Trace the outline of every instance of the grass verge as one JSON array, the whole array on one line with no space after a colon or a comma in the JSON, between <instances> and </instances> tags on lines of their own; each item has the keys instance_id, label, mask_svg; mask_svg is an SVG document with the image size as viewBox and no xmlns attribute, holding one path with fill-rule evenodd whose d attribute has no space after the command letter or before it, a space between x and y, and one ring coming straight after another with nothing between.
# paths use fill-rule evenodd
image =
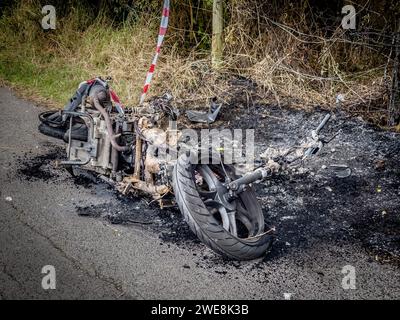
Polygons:
<instances>
[{"instance_id":1,"label":"grass verge","mask_svg":"<svg viewBox=\"0 0 400 320\"><path fill-rule=\"evenodd\" d=\"M346 109L378 124L384 124L386 120L387 86L390 81L386 68L389 63L367 46L352 43L344 31L339 29L329 36L315 26L315 31L311 34L304 19L300 24L296 19L296 15L289 15L281 23L277 23L260 11L256 0L242 2L232 2L228 9L232 18L225 28L225 47L224 61L218 72L211 69L208 49L203 44L209 42L209 35L202 32L202 46L185 47L186 31L175 27L181 12L175 11L156 70L149 96L161 94L167 91L173 95L179 107L193 107L206 105L208 99L217 96L224 103L237 103L240 94L245 106L254 103L275 103L308 109L318 106L328 109L336 106L336 98L339 94L346 99L340 104ZM134 19L116 26L111 19L76 6L65 16L57 19L56 30L42 30L40 23L42 18L40 0L21 1L0 18L0 77L5 83L14 87L23 95L52 107L62 107L74 92L81 81L97 76L110 76L114 79L111 84L126 105L137 105L148 68L154 53L161 11L143 12ZM250 85L233 88L236 79L245 79ZM258 27L254 35L254 26Z\"/></svg>"}]
</instances>

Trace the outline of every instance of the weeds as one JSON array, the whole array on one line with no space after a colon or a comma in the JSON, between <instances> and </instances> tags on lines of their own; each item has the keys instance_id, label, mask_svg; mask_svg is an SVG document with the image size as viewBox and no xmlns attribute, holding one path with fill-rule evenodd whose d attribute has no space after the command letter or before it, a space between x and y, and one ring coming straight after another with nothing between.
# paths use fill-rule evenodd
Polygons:
<instances>
[{"instance_id":1,"label":"weeds","mask_svg":"<svg viewBox=\"0 0 400 320\"><path fill-rule=\"evenodd\" d=\"M384 27L381 35L377 39L360 35L350 35L340 28L340 20L331 22L328 27L323 27L319 16L310 9L308 1L295 4L285 1L273 4L255 0L241 1L227 1L225 35L224 62L218 72L211 70L209 48L211 31L209 22L211 1L174 2L170 26L153 81L150 96L168 91L173 94L180 105L203 105L209 98L216 96L229 104L232 79L243 78L257 84L257 89L250 93L243 91L247 101L276 102L306 109L318 106L325 108L337 107L336 97L339 93L346 98L340 105L352 112L362 114L367 118L381 124L385 123L386 113L388 75L391 64L388 49L382 50L375 44L390 41ZM137 105L145 76L154 52L160 14L159 10L144 10L138 15L133 10L124 23L115 24L106 12L94 13L81 6L75 4L67 15L58 19L56 30L45 31L40 28L41 14L39 0L21 1L11 12L3 14L0 20L0 77L8 83L23 88L42 102L61 107L67 100L82 80L100 75L110 75L113 79L112 85L126 105Z\"/></svg>"}]
</instances>

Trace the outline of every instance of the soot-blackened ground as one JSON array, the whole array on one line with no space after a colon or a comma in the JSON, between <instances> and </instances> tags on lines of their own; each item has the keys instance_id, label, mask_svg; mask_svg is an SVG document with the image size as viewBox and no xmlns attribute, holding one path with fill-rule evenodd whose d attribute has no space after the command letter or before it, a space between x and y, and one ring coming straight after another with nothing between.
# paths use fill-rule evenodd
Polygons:
<instances>
[{"instance_id":1,"label":"soot-blackened ground","mask_svg":"<svg viewBox=\"0 0 400 320\"><path fill-rule=\"evenodd\" d=\"M400 135L379 130L358 119L352 119L341 113L336 113L324 133L328 138L332 136L340 129L341 131L319 156L306 162L303 167L289 175L283 175L265 184L257 185L259 198L264 207L266 220L277 228L277 240L271 257L278 257L292 249L309 247L317 243L346 244L354 242L360 243L374 259L399 264L400 256ZM259 154L268 147L279 148L286 147L310 134L310 130L315 128L324 116L324 112L307 113L274 107L255 107L230 120L232 127L241 127L256 128L256 143ZM328 169L331 164L347 164L352 170L352 176L345 178L338 178ZM240 114L234 111L229 114Z\"/></svg>"},{"instance_id":2,"label":"soot-blackened ground","mask_svg":"<svg viewBox=\"0 0 400 320\"><path fill-rule=\"evenodd\" d=\"M301 250L322 242L329 244L344 245L351 243L361 244L372 258L381 262L400 263L400 135L379 130L358 119L352 119L343 114L337 113L325 131L328 138L341 129L335 140L330 143L318 157L307 162L297 170L277 177L270 181L256 186L258 197L263 206L267 225L276 227L276 242L267 260L276 259L295 250ZM116 200L111 203L83 206L77 205L77 213L83 216L100 217L106 219L112 223L133 224L158 233L161 245L171 242L190 249L195 254L202 246L183 220L181 215L177 209L161 209L154 203L149 204L150 199L142 197L124 197L108 187L108 192L113 193ZM270 106L256 106L245 110L233 107L226 107L222 116L223 121L216 122L212 127L219 128L255 128L256 154L261 154L267 147L284 148L299 142L303 138L309 135L311 129L315 128L324 116L322 111L309 113ZM91 188L104 182L81 175L74 177L62 175L51 167L52 161L63 157L64 150L56 146L48 147L48 154L36 156L29 154L20 159L19 176L28 180L41 179L49 183L59 180L71 179L77 186ZM345 178L338 178L328 169L330 164L346 164L352 169L352 176ZM204 255L203 259L213 264L221 262L220 258ZM225 264L237 264L224 261Z\"/></svg>"},{"instance_id":3,"label":"soot-blackened ground","mask_svg":"<svg viewBox=\"0 0 400 320\"><path fill-rule=\"evenodd\" d=\"M20 176L29 181L34 181L35 179L39 179L45 181L53 180L59 177L58 173L51 168L54 164L54 160L65 158L65 150L58 146L50 146L50 151L44 154L35 155L31 150L23 156L16 156L15 160L19 167L17 172Z\"/></svg>"},{"instance_id":4,"label":"soot-blackened ground","mask_svg":"<svg viewBox=\"0 0 400 320\"><path fill-rule=\"evenodd\" d=\"M166 243L171 242L179 245L186 246L194 245L199 243L199 241L190 230L186 223L182 219L180 212L176 208L160 209L158 205L153 203L148 203L152 200L147 198L134 197L130 195L126 196L115 193L116 202L96 205L82 206L77 206L77 213L82 216L93 217L100 217L105 219L114 224L131 224L139 226L146 229L152 230L158 233L161 240Z\"/></svg>"}]
</instances>

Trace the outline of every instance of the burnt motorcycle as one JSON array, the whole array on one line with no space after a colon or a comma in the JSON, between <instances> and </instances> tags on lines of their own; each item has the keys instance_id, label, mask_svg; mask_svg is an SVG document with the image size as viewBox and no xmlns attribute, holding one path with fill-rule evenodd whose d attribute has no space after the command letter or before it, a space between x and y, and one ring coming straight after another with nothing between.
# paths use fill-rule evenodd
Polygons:
<instances>
[{"instance_id":1,"label":"burnt motorcycle","mask_svg":"<svg viewBox=\"0 0 400 320\"><path fill-rule=\"evenodd\" d=\"M170 106L170 97L166 96L155 100L147 105L138 107L123 107L117 95L110 89L108 81L99 77L82 83L63 111L47 111L40 114L39 131L45 135L64 140L66 144L66 159L57 162L58 166L64 167L72 174L77 167L92 172L113 184L121 193L138 192L150 196L163 207L177 205L190 228L202 242L218 253L231 259L244 260L254 259L265 255L271 247L274 238L273 230L266 227L263 212L252 185L265 180L310 156L317 154L326 142L319 138L319 133L329 120L330 115L326 116L307 142L297 148L292 148L261 163L256 169L244 174L238 174L234 164L224 162L224 157L213 154L208 161L192 161L193 155L198 155L199 148L188 147L176 126L172 125L177 118L179 112Z\"/></svg>"}]
</instances>

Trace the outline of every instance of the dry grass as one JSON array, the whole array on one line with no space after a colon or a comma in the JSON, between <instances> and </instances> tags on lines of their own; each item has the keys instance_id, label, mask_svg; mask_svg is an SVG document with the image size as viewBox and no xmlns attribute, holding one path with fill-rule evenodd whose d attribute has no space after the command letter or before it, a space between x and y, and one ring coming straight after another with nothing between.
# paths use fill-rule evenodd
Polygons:
<instances>
[{"instance_id":1,"label":"dry grass","mask_svg":"<svg viewBox=\"0 0 400 320\"><path fill-rule=\"evenodd\" d=\"M198 48L184 49L182 44L186 35L185 31L171 25L153 80L150 96L170 91L180 106L204 105L209 98L216 96L227 103L237 98L237 94L232 94L232 80L238 76L249 79L258 85L256 90L241 87L248 103L254 103L254 99L265 102L276 102L307 109L317 106L328 108L335 106L336 95L341 94L345 97L344 105L350 110L364 113L371 118L385 116L375 102L384 103L388 80L384 76L385 60L371 48L349 42L346 34L339 27L327 37L323 31L309 26L301 16L288 14L279 18L277 23L260 11L258 0L245 1L232 1L228 9L229 17L225 33L225 62L218 71L211 70L209 53ZM55 31L45 32L39 27L40 15L36 1L30 0L19 6L13 14L2 18L0 24L3 32L0 36L0 57L3 65L0 69L0 77L33 95L39 97L48 104L62 106L83 79L101 75L113 77L112 85L127 105L134 105L138 103L145 76L154 53L159 20L159 13L144 15L134 23L127 23L116 28L104 17L97 17L95 21L90 21L90 15L81 8L77 8L67 17L60 20Z\"/></svg>"}]
</instances>

